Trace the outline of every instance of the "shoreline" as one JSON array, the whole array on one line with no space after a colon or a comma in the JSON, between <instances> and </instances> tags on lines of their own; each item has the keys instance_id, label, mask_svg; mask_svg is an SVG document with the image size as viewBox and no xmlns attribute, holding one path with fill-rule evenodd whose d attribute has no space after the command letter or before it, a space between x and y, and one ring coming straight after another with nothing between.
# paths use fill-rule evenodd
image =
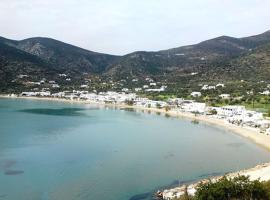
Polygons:
<instances>
[{"instance_id":1,"label":"shoreline","mask_svg":"<svg viewBox=\"0 0 270 200\"><path fill-rule=\"evenodd\" d=\"M67 103L84 104L100 106L104 106L118 108L122 109L126 108L144 111L147 111L159 113L173 117L178 118L182 118L196 121L200 122L220 128L224 129L240 136L247 139L257 145L269 151L270 151L270 136L263 134L257 129L248 127L238 126L230 123L222 119L214 118L210 116L204 115L196 115L191 113L171 110L167 111L163 109L155 108L149 108L137 106L122 104L110 104L102 103L86 100L72 100L60 98L42 97L13 97L2 95L0 95L0 98L17 99L23 99L34 100L47 101L62 102Z\"/></svg>"},{"instance_id":2,"label":"shoreline","mask_svg":"<svg viewBox=\"0 0 270 200\"><path fill-rule=\"evenodd\" d=\"M270 162L267 163L259 164L254 167L248 169L244 169L236 172L233 172L222 175L209 177L210 178L205 178L189 183L168 189L163 190L162 195L162 199L172 198L175 197L179 197L184 194L185 190L186 187L187 189L188 194L194 196L197 186L201 183L206 183L210 181L215 182L219 180L223 177L225 176L228 178L233 178L239 176L247 176L252 181L258 180L261 181L269 181L270 179ZM161 195L161 193L157 191L157 194Z\"/></svg>"}]
</instances>

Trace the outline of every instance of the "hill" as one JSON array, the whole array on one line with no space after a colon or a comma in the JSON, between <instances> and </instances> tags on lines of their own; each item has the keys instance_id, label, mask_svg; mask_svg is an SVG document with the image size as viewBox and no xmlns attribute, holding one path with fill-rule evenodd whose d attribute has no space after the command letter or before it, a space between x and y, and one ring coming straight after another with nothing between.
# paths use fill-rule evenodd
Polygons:
<instances>
[{"instance_id":1,"label":"hill","mask_svg":"<svg viewBox=\"0 0 270 200\"><path fill-rule=\"evenodd\" d=\"M19 74L31 74L33 80L34 79L39 79L42 74L48 76L52 76L57 73L57 71L51 68L50 64L47 63L41 59L24 51L15 48L7 45L3 43L0 43L0 83L1 87L0 88L5 88L14 87L18 85L14 80L16 79Z\"/></svg>"},{"instance_id":2,"label":"hill","mask_svg":"<svg viewBox=\"0 0 270 200\"><path fill-rule=\"evenodd\" d=\"M98 53L86 50L63 42L48 38L37 37L35 38L31 38L19 41L11 40L3 38L0 41L5 44L23 51L36 56L44 60L52 65L56 69L60 70L63 72L70 72L81 73L85 72L96 73L100 73L104 71L108 65L114 62L118 57L116 56Z\"/></svg>"},{"instance_id":3,"label":"hill","mask_svg":"<svg viewBox=\"0 0 270 200\"><path fill-rule=\"evenodd\" d=\"M166 74L171 72L181 74L189 73L195 71L199 68L216 65L223 65L233 59L243 55L260 46L270 42L270 31L258 35L242 38L236 38L225 36L223 36L202 42L198 44L186 46L155 52L135 52L124 56L116 65L112 65L108 71L110 75L118 74L131 75L138 75L147 73L152 74Z\"/></svg>"},{"instance_id":4,"label":"hill","mask_svg":"<svg viewBox=\"0 0 270 200\"><path fill-rule=\"evenodd\" d=\"M29 74L29 80L37 80L42 78L55 79L58 74L64 73L73 78L72 82L67 84L75 85L84 83L83 77L87 74L88 78L94 76L104 80L108 79L117 81L128 77L143 80L147 77L151 77L158 81L166 81L172 84L177 83L188 85L197 84L202 82L221 81L235 81L241 79L252 81L265 80L270 80L269 66L270 36L270 31L254 36L240 38L236 38L223 36L208 40L197 44L153 52L140 51L131 53L123 56L116 56L89 51L54 39L38 37L21 40L12 40L0 37L0 68L1 88L13 87L17 77L21 74Z\"/></svg>"}]
</instances>

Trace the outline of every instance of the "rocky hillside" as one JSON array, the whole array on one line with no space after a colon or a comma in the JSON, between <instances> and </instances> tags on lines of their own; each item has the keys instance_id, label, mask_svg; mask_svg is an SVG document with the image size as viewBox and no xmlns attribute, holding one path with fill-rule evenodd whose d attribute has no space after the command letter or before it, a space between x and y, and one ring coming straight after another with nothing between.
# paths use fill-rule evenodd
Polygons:
<instances>
[{"instance_id":1,"label":"rocky hillside","mask_svg":"<svg viewBox=\"0 0 270 200\"><path fill-rule=\"evenodd\" d=\"M21 50L15 48L7 45L3 43L0 43L0 84L1 88L9 87L13 85L16 85L13 80L20 74L31 74L32 78L34 79L38 79L42 75L52 76L57 73L57 70L52 69L50 65L46 62L38 57Z\"/></svg>"},{"instance_id":2,"label":"rocky hillside","mask_svg":"<svg viewBox=\"0 0 270 200\"><path fill-rule=\"evenodd\" d=\"M270 80L269 60L270 44L270 31L254 36L242 38L236 38L223 36L212 39L193 45L154 52L145 52L143 51L131 53L123 56L117 56L93 52L49 38L31 38L19 41L11 40L0 37L0 68L1 88L9 87L13 85L19 74L28 74L33 80L37 80L42 77L50 79L54 78L57 74L62 73L78 77L78 81L83 74L95 75L103 78L118 79L129 77L143 78L147 76L155 77L155 79L169 79L173 82L179 81L186 84L190 82L205 82L215 80L230 81L239 79L254 80ZM197 74L191 77L190 74Z\"/></svg>"},{"instance_id":3,"label":"rocky hillside","mask_svg":"<svg viewBox=\"0 0 270 200\"><path fill-rule=\"evenodd\" d=\"M116 56L98 53L90 51L68 44L53 39L47 38L35 37L37 38L31 38L19 41L9 40L4 38L0 39L0 42L28 53L36 56L50 64L53 68L61 70L64 72L75 72L79 73L86 72L96 73L100 73L104 71L108 65L112 64L118 57Z\"/></svg>"},{"instance_id":4,"label":"rocky hillside","mask_svg":"<svg viewBox=\"0 0 270 200\"><path fill-rule=\"evenodd\" d=\"M262 34L254 36L242 38L236 38L223 36L202 42L198 44L187 46L166 50L155 52L135 52L125 56L115 65L112 65L107 72L112 75L115 74L135 75L148 73L152 74L169 73L171 72L181 74L198 70L199 68L216 65L229 62L233 59L246 54L256 48L269 42L270 42L270 31L269 31Z\"/></svg>"}]
</instances>

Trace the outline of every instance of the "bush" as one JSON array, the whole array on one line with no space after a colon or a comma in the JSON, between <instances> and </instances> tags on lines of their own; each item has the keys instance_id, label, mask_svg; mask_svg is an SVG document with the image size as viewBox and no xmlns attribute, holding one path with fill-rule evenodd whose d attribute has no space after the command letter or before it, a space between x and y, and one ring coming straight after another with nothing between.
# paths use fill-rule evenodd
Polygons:
<instances>
[{"instance_id":1,"label":"bush","mask_svg":"<svg viewBox=\"0 0 270 200\"><path fill-rule=\"evenodd\" d=\"M216 115L217 113L218 112L214 109L213 109L208 112L212 115Z\"/></svg>"},{"instance_id":2,"label":"bush","mask_svg":"<svg viewBox=\"0 0 270 200\"><path fill-rule=\"evenodd\" d=\"M134 101L132 100L126 100L125 103L126 104L130 106L134 105Z\"/></svg>"},{"instance_id":3,"label":"bush","mask_svg":"<svg viewBox=\"0 0 270 200\"><path fill-rule=\"evenodd\" d=\"M218 182L213 182L209 181L208 183L202 183L198 185L197 191L195 195L195 199L198 200L237 200L235 199L244 200L269 200L269 194L267 188L263 183L258 180L252 181L249 180L249 177L243 176L238 176L234 178L227 178L226 176L217 181Z\"/></svg>"}]
</instances>

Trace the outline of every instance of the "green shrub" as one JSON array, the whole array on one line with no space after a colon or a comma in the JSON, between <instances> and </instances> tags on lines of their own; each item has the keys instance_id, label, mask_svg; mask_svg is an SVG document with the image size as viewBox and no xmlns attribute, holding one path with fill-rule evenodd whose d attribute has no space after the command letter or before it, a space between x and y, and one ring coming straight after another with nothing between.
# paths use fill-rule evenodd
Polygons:
<instances>
[{"instance_id":1,"label":"green shrub","mask_svg":"<svg viewBox=\"0 0 270 200\"><path fill-rule=\"evenodd\" d=\"M234 178L229 178L225 176L218 181L217 182L213 182L209 181L208 183L202 183L198 185L197 191L195 195L195 199L198 200L254 200L269 200L269 194L266 185L258 180L252 181L248 177L244 176L238 176Z\"/></svg>"}]
</instances>

